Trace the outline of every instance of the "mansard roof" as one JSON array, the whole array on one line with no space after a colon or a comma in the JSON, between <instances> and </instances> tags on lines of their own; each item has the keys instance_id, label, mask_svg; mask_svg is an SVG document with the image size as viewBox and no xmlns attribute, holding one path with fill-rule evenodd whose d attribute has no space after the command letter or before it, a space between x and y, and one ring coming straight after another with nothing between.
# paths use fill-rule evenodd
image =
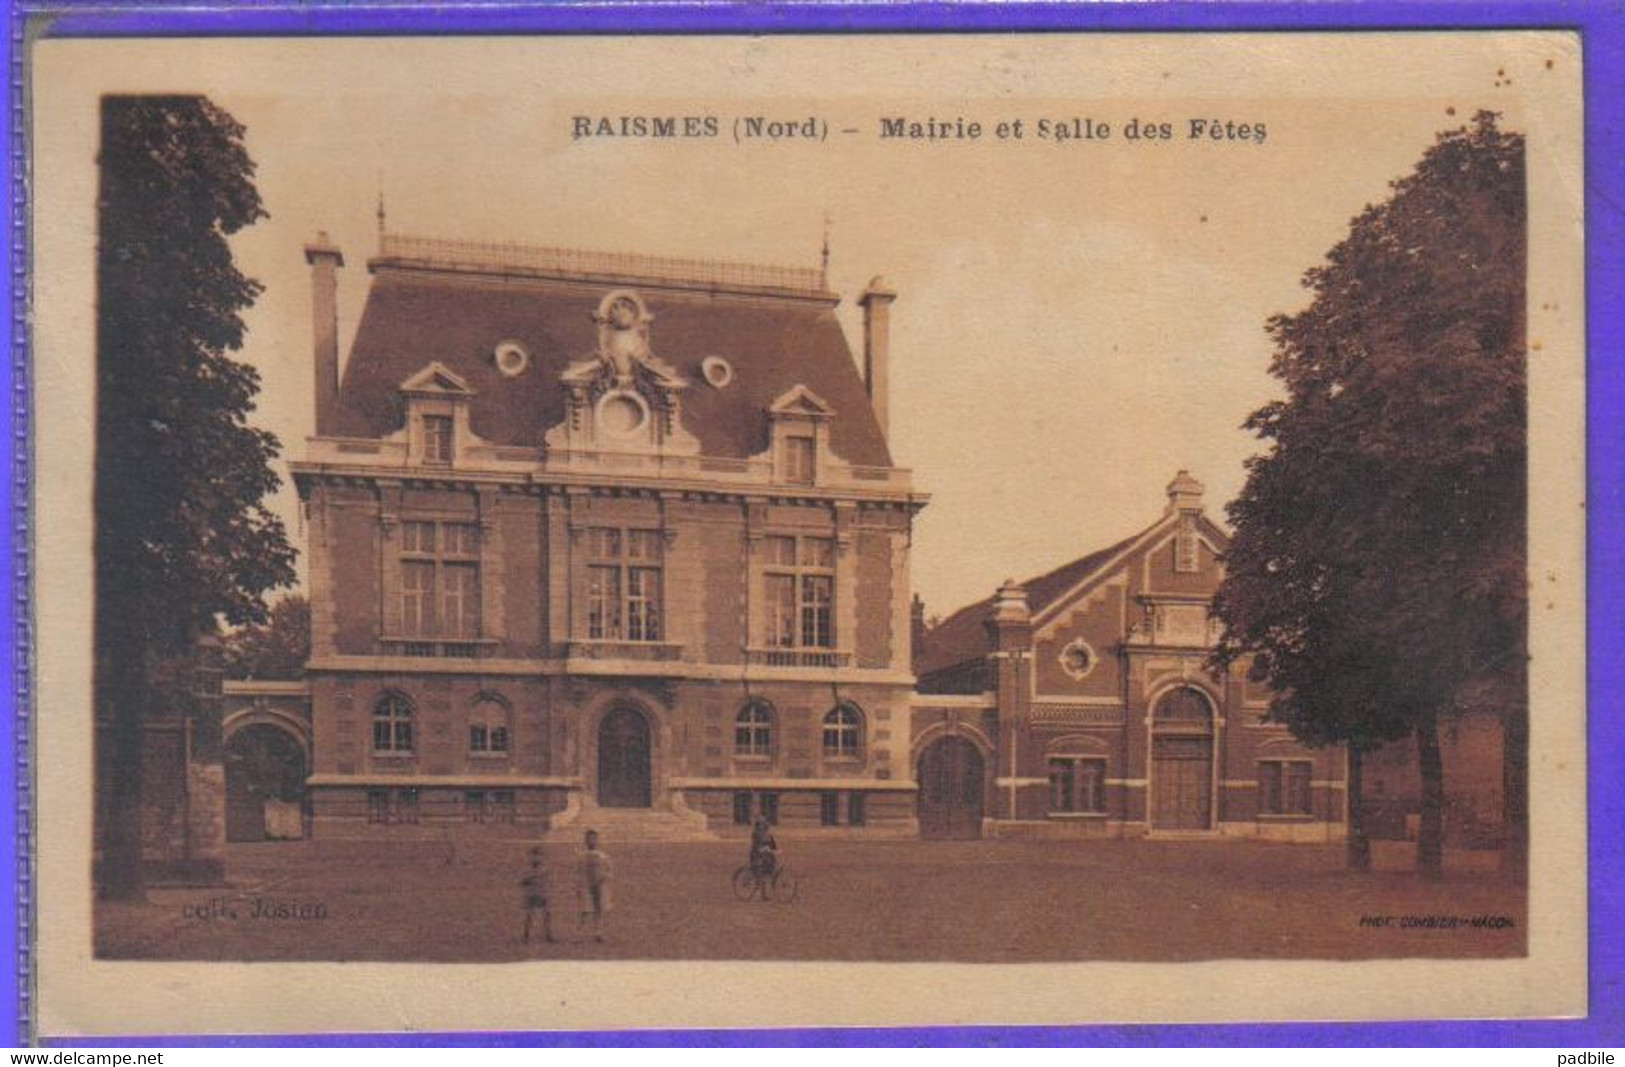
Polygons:
<instances>
[{"instance_id":1,"label":"mansard roof","mask_svg":"<svg viewBox=\"0 0 1625 1067\"><path fill-rule=\"evenodd\" d=\"M559 378L569 365L596 353L598 327L593 319L606 293L634 289L653 316L650 333L651 351L691 384L683 393L682 422L707 455L742 459L762 452L768 444L770 406L800 385L833 409L830 444L837 456L857 465L890 466L890 454L835 310L839 298L815 286L792 289L777 274L743 275L747 283L654 277L642 278L582 272L498 270L390 256L371 261L374 279L344 372L330 430L335 436L384 437L404 425L401 384L435 361L464 381L473 393L469 414L473 433L496 444L540 447L546 431L565 416L565 395ZM495 364L492 351L503 342L516 342L529 353L529 366L516 376L505 375ZM707 383L700 364L715 355L732 365L732 379L720 389Z\"/></svg>"}]
</instances>

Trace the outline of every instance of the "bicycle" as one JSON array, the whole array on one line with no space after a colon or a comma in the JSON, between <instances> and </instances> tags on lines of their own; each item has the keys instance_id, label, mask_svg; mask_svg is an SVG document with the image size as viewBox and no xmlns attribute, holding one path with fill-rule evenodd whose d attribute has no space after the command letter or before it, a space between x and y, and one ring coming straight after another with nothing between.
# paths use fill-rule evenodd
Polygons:
<instances>
[{"instance_id":1,"label":"bicycle","mask_svg":"<svg viewBox=\"0 0 1625 1067\"><path fill-rule=\"evenodd\" d=\"M738 900L747 901L759 895L763 901L773 900L785 903L793 902L799 893L799 879L782 863L770 873L761 872L748 863L735 871L732 879L733 891Z\"/></svg>"}]
</instances>

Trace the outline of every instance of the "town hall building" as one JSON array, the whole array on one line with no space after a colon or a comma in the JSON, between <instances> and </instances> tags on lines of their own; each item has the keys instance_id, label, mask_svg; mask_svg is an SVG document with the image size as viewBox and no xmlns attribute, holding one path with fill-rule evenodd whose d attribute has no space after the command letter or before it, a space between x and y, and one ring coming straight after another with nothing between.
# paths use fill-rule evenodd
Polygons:
<instances>
[{"instance_id":1,"label":"town hall building","mask_svg":"<svg viewBox=\"0 0 1625 1067\"><path fill-rule=\"evenodd\" d=\"M916 825L910 725L912 687L909 552L915 515L926 500L893 462L886 435L890 291L878 278L864 294L863 375L834 313L840 299L815 270L384 236L368 265L372 285L341 377L335 282L345 258L324 236L306 248L315 293L316 432L292 472L307 514L311 627L308 829L316 836L469 832L665 837L707 836L766 819L785 824L913 834Z\"/></svg>"}]
</instances>

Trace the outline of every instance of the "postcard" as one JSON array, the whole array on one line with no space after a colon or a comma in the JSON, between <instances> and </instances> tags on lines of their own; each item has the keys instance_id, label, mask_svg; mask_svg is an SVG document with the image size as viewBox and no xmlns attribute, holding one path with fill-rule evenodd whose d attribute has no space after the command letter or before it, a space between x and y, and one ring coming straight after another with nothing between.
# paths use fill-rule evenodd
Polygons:
<instances>
[{"instance_id":1,"label":"postcard","mask_svg":"<svg viewBox=\"0 0 1625 1067\"><path fill-rule=\"evenodd\" d=\"M1582 52L1570 32L35 40L31 54L40 1033L45 1035L1559 1017L1586 1010Z\"/></svg>"}]
</instances>

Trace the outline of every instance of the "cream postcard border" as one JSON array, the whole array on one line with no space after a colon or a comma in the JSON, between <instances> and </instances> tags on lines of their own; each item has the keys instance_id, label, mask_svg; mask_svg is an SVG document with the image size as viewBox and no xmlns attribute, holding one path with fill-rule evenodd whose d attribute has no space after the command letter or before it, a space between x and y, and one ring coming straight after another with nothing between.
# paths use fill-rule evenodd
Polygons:
<instances>
[{"instance_id":1,"label":"cream postcard border","mask_svg":"<svg viewBox=\"0 0 1625 1067\"><path fill-rule=\"evenodd\" d=\"M1522 97L1530 195L1529 331L1542 356L1531 361L1531 574L1540 584L1532 609L1532 827L1529 957L1519 960L990 965L689 962L454 965L108 962L90 955L91 447L93 428L94 93L90 89L208 91L208 70L246 49L312 50L343 61L359 85L370 63L432 57L453 73L485 56L545 56L548 39L40 42L31 52L34 411L34 608L38 624L36 686L40 1031L49 1035L331 1031L1233 1021L1571 1016L1585 1013L1586 979L1583 191L1580 52L1577 35L1527 32L1384 34L1204 35L893 38L667 38L659 41L660 63L721 71L720 59L748 55L755 78L783 63L789 71L829 68L828 81L792 86L815 98L824 86L863 84L863 58L879 48L974 80L1022 49L1097 64L1147 49L1172 65L1227 47L1243 49L1260 74L1251 92L1323 69L1328 56L1371 53L1374 85L1401 43L1415 68L1436 49L1482 49L1488 61L1538 47L1567 57L1552 90ZM648 43L602 38L572 46L648 56ZM1326 94L1362 92L1345 84L1327 85Z\"/></svg>"}]
</instances>

